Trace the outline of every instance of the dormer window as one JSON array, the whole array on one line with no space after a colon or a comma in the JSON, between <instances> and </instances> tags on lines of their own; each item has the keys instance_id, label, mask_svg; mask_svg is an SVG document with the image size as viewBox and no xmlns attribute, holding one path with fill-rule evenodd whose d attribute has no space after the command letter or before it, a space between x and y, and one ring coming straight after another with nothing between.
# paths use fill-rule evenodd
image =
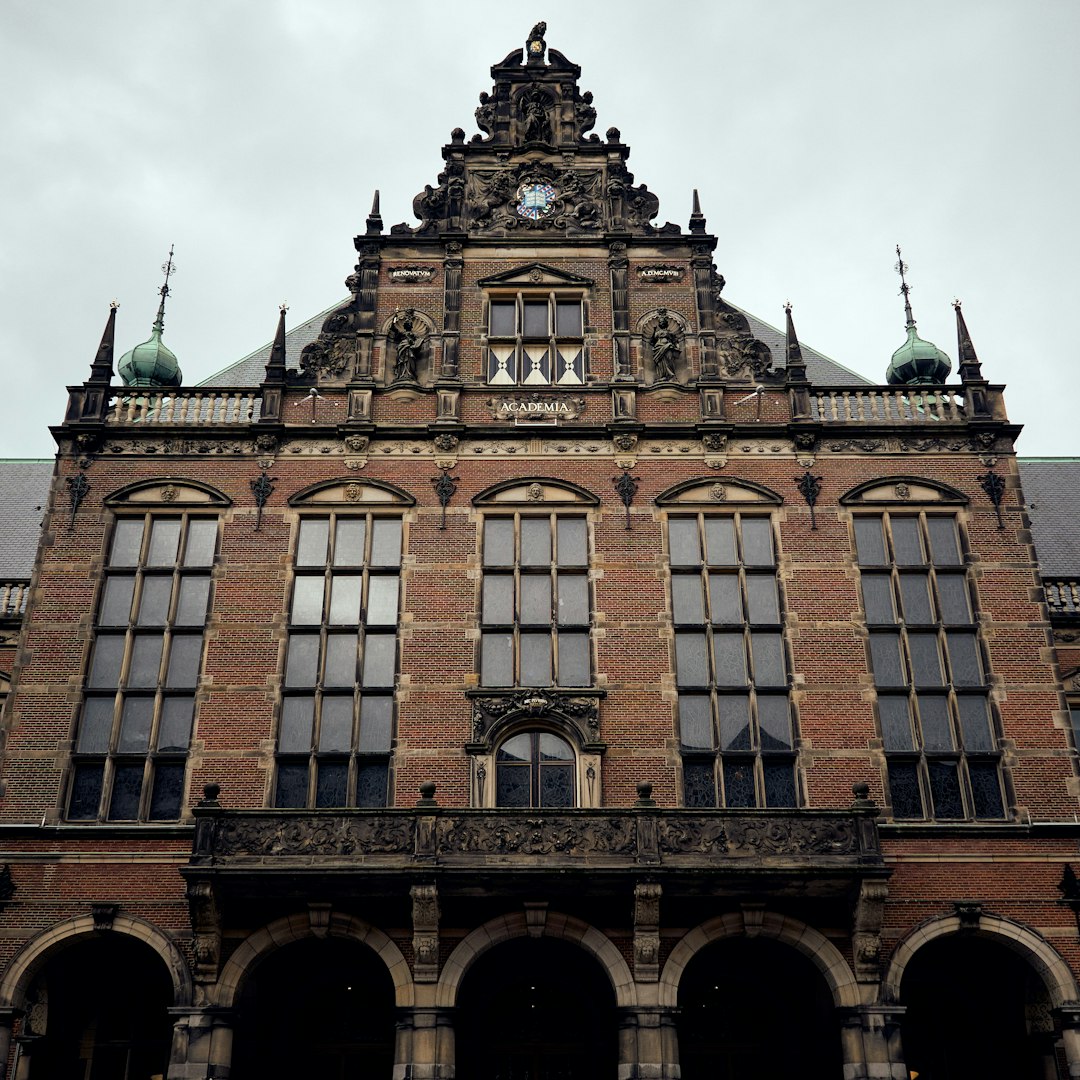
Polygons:
<instances>
[{"instance_id":1,"label":"dormer window","mask_svg":"<svg viewBox=\"0 0 1080 1080\"><path fill-rule=\"evenodd\" d=\"M492 297L489 306L487 379L489 384L513 386L582 385L585 379L582 300L580 296L566 296L554 292L542 293L518 292Z\"/></svg>"}]
</instances>

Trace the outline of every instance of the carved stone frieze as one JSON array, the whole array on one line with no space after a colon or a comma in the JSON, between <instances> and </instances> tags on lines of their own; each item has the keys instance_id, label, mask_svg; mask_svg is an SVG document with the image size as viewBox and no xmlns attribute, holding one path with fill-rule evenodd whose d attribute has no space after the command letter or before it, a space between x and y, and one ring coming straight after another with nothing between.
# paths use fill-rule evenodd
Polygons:
<instances>
[{"instance_id":1,"label":"carved stone frieze","mask_svg":"<svg viewBox=\"0 0 1080 1080\"><path fill-rule=\"evenodd\" d=\"M781 855L847 855L858 851L858 836L851 822L847 820L741 816L723 820L688 815L675 818L665 817L659 822L658 831L660 853L722 854L732 857L761 857Z\"/></svg>"},{"instance_id":2,"label":"carved stone frieze","mask_svg":"<svg viewBox=\"0 0 1080 1080\"><path fill-rule=\"evenodd\" d=\"M542 444L542 451L546 453L565 454L569 453L586 454L611 453L613 448L608 444L593 441L568 443L564 442L546 442Z\"/></svg>"},{"instance_id":3,"label":"carved stone frieze","mask_svg":"<svg viewBox=\"0 0 1080 1080\"><path fill-rule=\"evenodd\" d=\"M443 854L483 853L495 855L556 855L585 856L601 854L631 856L637 851L637 836L635 822L626 815L585 818L553 815L500 820L490 823L484 819L450 814L440 818L437 828L439 850Z\"/></svg>"},{"instance_id":4,"label":"carved stone frieze","mask_svg":"<svg viewBox=\"0 0 1080 1080\"><path fill-rule=\"evenodd\" d=\"M193 931L193 949L195 961L195 980L200 983L214 983L217 978L221 947L221 922L214 892L211 883L207 881L190 881L186 889Z\"/></svg>"},{"instance_id":5,"label":"carved stone frieze","mask_svg":"<svg viewBox=\"0 0 1080 1080\"><path fill-rule=\"evenodd\" d=\"M439 964L439 927L440 915L436 885L432 884L411 885L414 961L414 977L419 982L434 982L438 980Z\"/></svg>"},{"instance_id":6,"label":"carved stone frieze","mask_svg":"<svg viewBox=\"0 0 1080 1080\"><path fill-rule=\"evenodd\" d=\"M373 854L411 854L414 845L412 820L404 818L333 816L293 821L272 818L251 820L225 819L218 824L214 842L217 854L232 856L301 856L309 854L344 856L359 856Z\"/></svg>"},{"instance_id":7,"label":"carved stone frieze","mask_svg":"<svg viewBox=\"0 0 1080 1080\"><path fill-rule=\"evenodd\" d=\"M659 935L661 886L653 882L642 882L634 886L634 937L633 941L635 977L640 982L656 982L659 975L659 961L660 939Z\"/></svg>"},{"instance_id":8,"label":"carved stone frieze","mask_svg":"<svg viewBox=\"0 0 1080 1080\"><path fill-rule=\"evenodd\" d=\"M886 441L879 439L846 439L830 441L827 445L827 449L832 452L859 452L870 453L888 449Z\"/></svg>"},{"instance_id":9,"label":"carved stone frieze","mask_svg":"<svg viewBox=\"0 0 1080 1080\"><path fill-rule=\"evenodd\" d=\"M867 879L862 882L855 906L853 924L853 951L857 980L875 982L880 978L881 934L885 903L888 893L888 887L886 881Z\"/></svg>"}]
</instances>

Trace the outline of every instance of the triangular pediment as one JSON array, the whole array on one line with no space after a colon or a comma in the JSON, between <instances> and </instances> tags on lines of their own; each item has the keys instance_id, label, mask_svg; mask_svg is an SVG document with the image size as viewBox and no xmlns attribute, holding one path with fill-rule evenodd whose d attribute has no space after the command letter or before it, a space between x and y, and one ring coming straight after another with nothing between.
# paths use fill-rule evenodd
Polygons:
<instances>
[{"instance_id":1,"label":"triangular pediment","mask_svg":"<svg viewBox=\"0 0 1080 1080\"><path fill-rule=\"evenodd\" d=\"M485 278L477 283L481 287L504 286L514 286L526 288L534 288L546 286L567 286L588 287L594 284L592 279L571 273L540 263L531 263Z\"/></svg>"}]
</instances>

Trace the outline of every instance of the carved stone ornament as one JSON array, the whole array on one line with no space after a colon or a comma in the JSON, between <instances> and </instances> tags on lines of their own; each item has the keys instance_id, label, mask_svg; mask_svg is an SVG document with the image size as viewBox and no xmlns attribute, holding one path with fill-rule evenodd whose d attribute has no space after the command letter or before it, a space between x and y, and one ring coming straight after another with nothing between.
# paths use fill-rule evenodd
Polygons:
<instances>
[{"instance_id":1,"label":"carved stone ornament","mask_svg":"<svg viewBox=\"0 0 1080 1080\"><path fill-rule=\"evenodd\" d=\"M387 271L388 280L395 284L405 284L426 283L431 281L437 272L435 266L407 265L409 266L390 267Z\"/></svg>"},{"instance_id":2,"label":"carved stone ornament","mask_svg":"<svg viewBox=\"0 0 1080 1080\"><path fill-rule=\"evenodd\" d=\"M727 491L725 485L720 483L714 483L708 488L710 500L721 502L726 500L727 496Z\"/></svg>"},{"instance_id":3,"label":"carved stone ornament","mask_svg":"<svg viewBox=\"0 0 1080 1080\"><path fill-rule=\"evenodd\" d=\"M703 446L706 451L710 453L721 453L726 450L728 442L728 435L717 432L710 432L703 435L702 440Z\"/></svg>"},{"instance_id":4,"label":"carved stone ornament","mask_svg":"<svg viewBox=\"0 0 1080 1080\"><path fill-rule=\"evenodd\" d=\"M418 366L426 340L425 328L418 318L415 309L407 308L395 314L391 323L388 336L395 357L392 378L393 383L416 381Z\"/></svg>"},{"instance_id":5,"label":"carved stone ornament","mask_svg":"<svg viewBox=\"0 0 1080 1080\"><path fill-rule=\"evenodd\" d=\"M779 855L825 854L846 855L858 852L858 836L850 820L822 821L804 821L794 817L757 818L750 816L719 821L711 817L688 816L677 820L661 819L657 828L660 853L680 854L723 855L731 857L763 857Z\"/></svg>"},{"instance_id":6,"label":"carved stone ornament","mask_svg":"<svg viewBox=\"0 0 1080 1080\"><path fill-rule=\"evenodd\" d=\"M418 982L434 982L438 979L439 959L439 928L440 914L436 886L431 883L411 886L413 927L414 975Z\"/></svg>"},{"instance_id":7,"label":"carved stone ornament","mask_svg":"<svg viewBox=\"0 0 1080 1080\"><path fill-rule=\"evenodd\" d=\"M512 722L524 718L544 718L565 723L576 731L581 742L586 744L595 743L599 737L599 708L597 699L589 697L571 697L534 690L514 694L479 697L473 700L473 743L489 745L494 732Z\"/></svg>"},{"instance_id":8,"label":"carved stone ornament","mask_svg":"<svg viewBox=\"0 0 1080 1080\"><path fill-rule=\"evenodd\" d=\"M660 308L648 324L644 336L644 342L653 365L655 382L669 382L676 381L685 337L682 321L672 314L665 308Z\"/></svg>"},{"instance_id":9,"label":"carved stone ornament","mask_svg":"<svg viewBox=\"0 0 1080 1080\"><path fill-rule=\"evenodd\" d=\"M634 967L637 980L643 982L656 982L659 974L659 955L660 941L659 934L661 886L652 882L636 884L634 892Z\"/></svg>"},{"instance_id":10,"label":"carved stone ornament","mask_svg":"<svg viewBox=\"0 0 1080 1080\"><path fill-rule=\"evenodd\" d=\"M572 397L561 395L542 395L535 393L527 396L506 396L490 399L488 403L492 415L496 420L512 421L516 424L529 423L556 424L561 420L570 420L578 418L585 409L585 400L580 397Z\"/></svg>"},{"instance_id":11,"label":"carved stone ornament","mask_svg":"<svg viewBox=\"0 0 1080 1080\"><path fill-rule=\"evenodd\" d=\"M456 450L459 445L460 441L458 436L447 433L443 433L436 436L433 440L433 444L436 450L445 453L450 453Z\"/></svg>"},{"instance_id":12,"label":"carved stone ornament","mask_svg":"<svg viewBox=\"0 0 1080 1080\"><path fill-rule=\"evenodd\" d=\"M471 228L478 230L557 229L588 231L599 230L603 223L602 174L600 170L563 168L547 163L524 162L516 166L495 170L478 169L470 174L465 190L465 208Z\"/></svg>"},{"instance_id":13,"label":"carved stone ornament","mask_svg":"<svg viewBox=\"0 0 1080 1080\"><path fill-rule=\"evenodd\" d=\"M613 439L613 444L617 451L630 452L634 450L638 442L638 438L637 434L624 433L616 435Z\"/></svg>"},{"instance_id":14,"label":"carved stone ornament","mask_svg":"<svg viewBox=\"0 0 1080 1080\"><path fill-rule=\"evenodd\" d=\"M530 501L543 501L544 497L544 490L542 485L538 483L530 483L526 489L526 498Z\"/></svg>"},{"instance_id":15,"label":"carved stone ornament","mask_svg":"<svg viewBox=\"0 0 1080 1080\"><path fill-rule=\"evenodd\" d=\"M361 435L347 435L343 441L346 451L350 453L357 454L365 452L368 448L369 444L369 437Z\"/></svg>"},{"instance_id":16,"label":"carved stone ornament","mask_svg":"<svg viewBox=\"0 0 1080 1080\"><path fill-rule=\"evenodd\" d=\"M175 501L178 493L176 487L170 483L162 487L160 493L160 498L162 502L169 503Z\"/></svg>"},{"instance_id":17,"label":"carved stone ornament","mask_svg":"<svg viewBox=\"0 0 1080 1080\"><path fill-rule=\"evenodd\" d=\"M301 353L300 368L304 374L318 383L343 382L349 377L356 355L356 340L340 337L327 339L327 335L321 334L320 339L306 345Z\"/></svg>"},{"instance_id":18,"label":"carved stone ornament","mask_svg":"<svg viewBox=\"0 0 1080 1080\"><path fill-rule=\"evenodd\" d=\"M440 852L445 855L478 853L500 855L557 855L584 856L601 854L630 856L637 851L636 823L627 815L583 819L558 815L503 819L495 825L481 818L450 814L440 817L436 827Z\"/></svg>"},{"instance_id":19,"label":"carved stone ornament","mask_svg":"<svg viewBox=\"0 0 1080 1080\"><path fill-rule=\"evenodd\" d=\"M664 264L640 266L637 269L639 280L643 283L681 281L685 274L685 267Z\"/></svg>"},{"instance_id":20,"label":"carved stone ornament","mask_svg":"<svg viewBox=\"0 0 1080 1080\"><path fill-rule=\"evenodd\" d=\"M316 854L327 856L360 857L367 855L401 855L414 851L413 822L411 818L361 818L340 815L293 821L262 819L251 821L225 819L218 823L214 843L215 854L238 857L301 856Z\"/></svg>"}]
</instances>

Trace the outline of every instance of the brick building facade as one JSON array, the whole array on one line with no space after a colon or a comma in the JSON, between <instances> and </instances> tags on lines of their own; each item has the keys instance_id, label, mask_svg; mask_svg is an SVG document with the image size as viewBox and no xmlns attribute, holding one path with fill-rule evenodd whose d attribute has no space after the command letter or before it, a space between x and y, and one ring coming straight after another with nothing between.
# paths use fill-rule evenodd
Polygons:
<instances>
[{"instance_id":1,"label":"brick building facade","mask_svg":"<svg viewBox=\"0 0 1080 1080\"><path fill-rule=\"evenodd\" d=\"M375 198L345 302L288 331L283 311L274 344L198 386L186 386L159 333L115 363L113 311L86 383L71 389L55 462L2 473L17 521L36 491L45 515L32 576L8 571L0 667L9 676L0 811L0 1053L16 1078L363 1076L418 1080L602 1077L1080 1077L1078 778L1066 684L1076 675L1079 554L1067 518L1042 512L1077 490L1072 462L1018 463L1000 386L987 382L958 309L958 380L946 385L947 358L909 327L884 386L855 375L803 345L727 302L697 198L687 228L656 224L658 200L628 172L619 131L598 138L577 67L543 41L543 23L493 71L472 138L455 129L438 180L413 202L419 225L384 227ZM1020 478L1040 489L1034 538Z\"/></svg>"}]
</instances>

